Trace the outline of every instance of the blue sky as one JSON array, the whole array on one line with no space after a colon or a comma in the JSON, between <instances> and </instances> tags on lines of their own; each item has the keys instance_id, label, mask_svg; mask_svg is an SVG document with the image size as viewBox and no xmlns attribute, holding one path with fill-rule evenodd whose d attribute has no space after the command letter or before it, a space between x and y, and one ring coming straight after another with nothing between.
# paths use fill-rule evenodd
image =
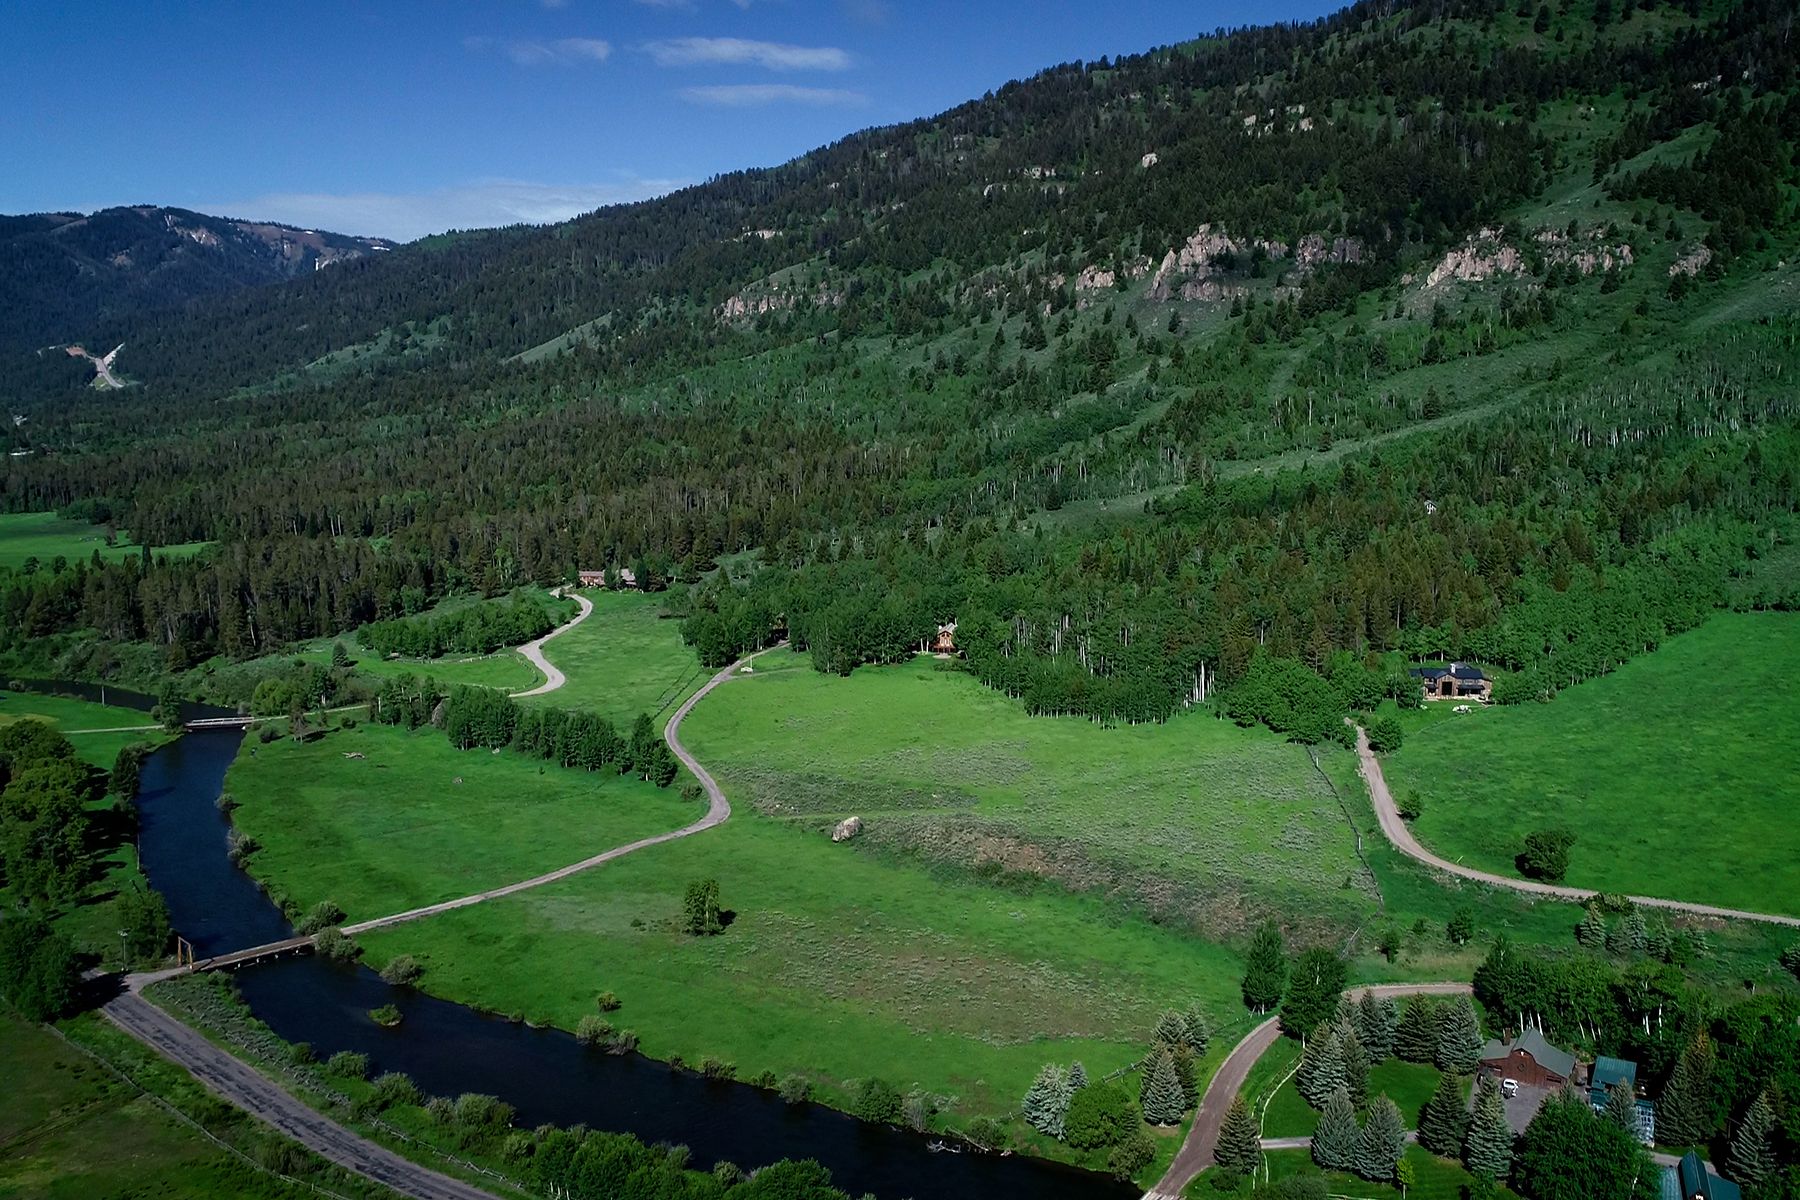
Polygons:
<instances>
[{"instance_id":1,"label":"blue sky","mask_svg":"<svg viewBox=\"0 0 1800 1200\"><path fill-rule=\"evenodd\" d=\"M140 202L405 239L449 228L564 219L605 203L642 198L737 168L777 163L858 129L931 114L1053 63L1138 51L1227 25L1317 16L1335 5L1312 2L1098 0L496 0L316 3L0 0L0 212L81 209Z\"/></svg>"}]
</instances>

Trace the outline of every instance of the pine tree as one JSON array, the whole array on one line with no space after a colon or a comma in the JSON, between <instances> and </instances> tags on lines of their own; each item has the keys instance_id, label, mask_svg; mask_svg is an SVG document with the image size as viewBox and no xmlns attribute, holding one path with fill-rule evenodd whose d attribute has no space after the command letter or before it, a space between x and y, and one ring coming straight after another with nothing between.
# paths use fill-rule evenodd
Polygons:
<instances>
[{"instance_id":1,"label":"pine tree","mask_svg":"<svg viewBox=\"0 0 1800 1200\"><path fill-rule=\"evenodd\" d=\"M1712 1100L1716 1057L1708 1035L1702 1030L1682 1053L1658 1104L1657 1129L1658 1140L1668 1145L1699 1145L1709 1141L1715 1130L1715 1118Z\"/></svg>"},{"instance_id":2,"label":"pine tree","mask_svg":"<svg viewBox=\"0 0 1800 1200\"><path fill-rule=\"evenodd\" d=\"M1397 1006L1392 998L1377 999L1372 991L1364 991L1357 1005L1356 1029L1360 1040L1371 1062L1378 1063L1385 1060L1393 1054L1398 1022Z\"/></svg>"},{"instance_id":3,"label":"pine tree","mask_svg":"<svg viewBox=\"0 0 1800 1200\"><path fill-rule=\"evenodd\" d=\"M1068 1076L1060 1067L1054 1064L1045 1064L1023 1099L1022 1114L1027 1123L1040 1132L1059 1139L1063 1137L1069 1105L1073 1095Z\"/></svg>"},{"instance_id":4,"label":"pine tree","mask_svg":"<svg viewBox=\"0 0 1800 1200\"><path fill-rule=\"evenodd\" d=\"M1355 1167L1360 1131L1353 1106L1347 1093L1340 1087L1327 1101L1311 1143L1312 1156L1319 1165L1329 1170L1351 1171Z\"/></svg>"},{"instance_id":5,"label":"pine tree","mask_svg":"<svg viewBox=\"0 0 1800 1200\"><path fill-rule=\"evenodd\" d=\"M1397 1057L1409 1062L1428 1063L1435 1061L1438 1042L1437 1004L1422 997L1414 997L1407 1002L1401 1014L1396 1033L1394 1051Z\"/></svg>"},{"instance_id":6,"label":"pine tree","mask_svg":"<svg viewBox=\"0 0 1800 1200\"><path fill-rule=\"evenodd\" d=\"M1142 1098L1143 1118L1151 1124L1165 1126L1179 1124L1185 1109L1185 1098L1177 1073L1172 1053L1165 1045L1154 1055L1154 1062L1145 1081Z\"/></svg>"},{"instance_id":7,"label":"pine tree","mask_svg":"<svg viewBox=\"0 0 1800 1200\"><path fill-rule=\"evenodd\" d=\"M1631 1136L1635 1140L1641 1140L1642 1132L1636 1097L1632 1090L1623 1080L1618 1080L1606 1089L1606 1099L1603 1116Z\"/></svg>"},{"instance_id":8,"label":"pine tree","mask_svg":"<svg viewBox=\"0 0 1800 1200\"><path fill-rule=\"evenodd\" d=\"M1776 1169L1776 1161L1771 1142L1775 1116L1768 1092L1764 1091L1758 1095L1745 1112L1730 1142L1727 1163L1731 1178L1747 1189L1753 1189L1761 1185Z\"/></svg>"},{"instance_id":9,"label":"pine tree","mask_svg":"<svg viewBox=\"0 0 1800 1200\"><path fill-rule=\"evenodd\" d=\"M1215 1153L1215 1160L1222 1169L1240 1175L1249 1175L1257 1169L1261 1162L1260 1133L1257 1123L1240 1095L1234 1099L1223 1120Z\"/></svg>"},{"instance_id":10,"label":"pine tree","mask_svg":"<svg viewBox=\"0 0 1800 1200\"><path fill-rule=\"evenodd\" d=\"M1576 938L1581 945L1591 948L1598 948L1606 942L1608 935L1608 925L1603 915L1595 907L1589 907L1576 929Z\"/></svg>"},{"instance_id":11,"label":"pine tree","mask_svg":"<svg viewBox=\"0 0 1800 1200\"><path fill-rule=\"evenodd\" d=\"M1368 1098L1368 1082L1371 1066L1369 1058L1353 1028L1343 1025L1338 1031L1337 1039L1340 1056L1344 1065L1344 1085L1354 1104L1360 1107Z\"/></svg>"},{"instance_id":12,"label":"pine tree","mask_svg":"<svg viewBox=\"0 0 1800 1200\"><path fill-rule=\"evenodd\" d=\"M1436 1052L1434 1060L1440 1070L1456 1074L1471 1074L1479 1063L1483 1044L1478 1021L1469 997L1460 995L1441 1015Z\"/></svg>"},{"instance_id":13,"label":"pine tree","mask_svg":"<svg viewBox=\"0 0 1800 1200\"><path fill-rule=\"evenodd\" d=\"M1151 1041L1153 1046L1171 1047L1185 1043L1187 1038L1186 1020L1177 1012L1170 1010L1161 1015L1153 1032Z\"/></svg>"},{"instance_id":14,"label":"pine tree","mask_svg":"<svg viewBox=\"0 0 1800 1200\"><path fill-rule=\"evenodd\" d=\"M1187 1044L1197 1058L1204 1056L1210 1044L1210 1023L1197 1002L1190 1006L1184 1018L1187 1031Z\"/></svg>"},{"instance_id":15,"label":"pine tree","mask_svg":"<svg viewBox=\"0 0 1800 1200\"><path fill-rule=\"evenodd\" d=\"M1314 1064L1307 1076L1307 1081L1302 1096L1316 1109L1321 1109L1335 1092L1346 1089L1346 1067L1343 1047L1334 1029L1322 1025L1309 1040L1306 1053L1314 1055Z\"/></svg>"},{"instance_id":16,"label":"pine tree","mask_svg":"<svg viewBox=\"0 0 1800 1200\"><path fill-rule=\"evenodd\" d=\"M1272 922L1263 926L1255 936L1248 954L1242 984L1242 994L1246 1006L1260 1013L1269 1011L1281 1001L1286 987L1288 970L1285 946L1279 927Z\"/></svg>"},{"instance_id":17,"label":"pine tree","mask_svg":"<svg viewBox=\"0 0 1800 1200\"><path fill-rule=\"evenodd\" d=\"M1469 1118L1463 1103L1459 1076L1444 1075L1422 1113L1418 1130L1419 1144L1439 1157L1456 1157L1463 1146Z\"/></svg>"},{"instance_id":18,"label":"pine tree","mask_svg":"<svg viewBox=\"0 0 1800 1200\"><path fill-rule=\"evenodd\" d=\"M1397 1105L1385 1094L1379 1096L1371 1103L1357 1142L1354 1171L1363 1178L1375 1182L1392 1182L1395 1178L1397 1164L1405 1150L1406 1132L1404 1120Z\"/></svg>"},{"instance_id":19,"label":"pine tree","mask_svg":"<svg viewBox=\"0 0 1800 1200\"><path fill-rule=\"evenodd\" d=\"M1513 1133L1506 1119L1503 1102L1498 1089L1491 1081L1484 1081L1478 1089L1463 1148L1463 1162L1472 1174L1490 1179L1502 1179L1512 1164Z\"/></svg>"},{"instance_id":20,"label":"pine tree","mask_svg":"<svg viewBox=\"0 0 1800 1200\"><path fill-rule=\"evenodd\" d=\"M1199 1099L1198 1061L1190 1048L1185 1044L1177 1044L1171 1051L1175 1064L1177 1076L1182 1088L1184 1099L1184 1110L1195 1107Z\"/></svg>"},{"instance_id":21,"label":"pine tree","mask_svg":"<svg viewBox=\"0 0 1800 1200\"><path fill-rule=\"evenodd\" d=\"M1067 1080L1071 1092L1077 1091L1089 1084L1089 1078L1084 1066L1080 1060L1072 1062L1067 1074Z\"/></svg>"}]
</instances>

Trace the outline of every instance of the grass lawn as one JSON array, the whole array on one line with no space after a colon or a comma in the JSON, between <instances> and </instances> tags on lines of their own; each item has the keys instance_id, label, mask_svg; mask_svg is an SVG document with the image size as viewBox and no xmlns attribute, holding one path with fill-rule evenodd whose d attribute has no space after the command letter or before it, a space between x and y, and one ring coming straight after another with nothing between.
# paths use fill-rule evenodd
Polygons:
<instances>
[{"instance_id":1,"label":"grass lawn","mask_svg":"<svg viewBox=\"0 0 1800 1200\"><path fill-rule=\"evenodd\" d=\"M94 731L151 726L155 724L147 713L138 710L98 704L78 699L21 692L0 691L0 725L23 719L40 719L54 725L67 736L81 758L90 764L110 770L121 748L135 742L161 743L168 736L159 729L147 729L136 732L89 732Z\"/></svg>"},{"instance_id":2,"label":"grass lawn","mask_svg":"<svg viewBox=\"0 0 1800 1200\"><path fill-rule=\"evenodd\" d=\"M1433 1066L1390 1058L1371 1067L1367 1092L1371 1098L1385 1094L1398 1106L1409 1128L1416 1128L1419 1114L1437 1087L1442 1074ZM1312 1136L1318 1126L1319 1113L1308 1105L1290 1078L1277 1092L1269 1106L1263 1126L1264 1137L1289 1137ZM1291 1053L1288 1060L1290 1068L1293 1060Z\"/></svg>"},{"instance_id":3,"label":"grass lawn","mask_svg":"<svg viewBox=\"0 0 1800 1200\"><path fill-rule=\"evenodd\" d=\"M1157 917L1214 935L1239 934L1263 914L1277 913L1301 926L1344 932L1374 909L1371 882L1358 861L1344 811L1303 747L1200 714L1185 714L1163 725L1106 728L1080 718L1029 717L1019 704L924 655L907 665L859 669L848 678L819 675L800 656L779 650L758 659L755 678L738 680L710 696L683 725L683 739L743 806L807 830L820 830L853 813L866 822L859 846L891 851L1000 878L1049 879L1072 890L1105 892ZM1322 760L1349 755L1333 748L1320 751Z\"/></svg>"},{"instance_id":4,"label":"grass lawn","mask_svg":"<svg viewBox=\"0 0 1800 1200\"><path fill-rule=\"evenodd\" d=\"M284 739L265 744L247 738L224 785L242 805L233 815L236 826L264 846L249 861L254 875L306 906L330 898L355 919L369 918L523 879L627 841L679 827L701 815L701 805L681 799L678 789L663 789L619 775L561 768L508 752L456 751L437 730L407 731L365 723L303 744Z\"/></svg>"},{"instance_id":5,"label":"grass lawn","mask_svg":"<svg viewBox=\"0 0 1800 1200\"><path fill-rule=\"evenodd\" d=\"M0 1195L21 1200L76 1200L127 1196L203 1200L226 1195L244 1197L301 1197L312 1193L251 1168L157 1106L151 1099L46 1029L0 1013ZM196 1100L202 1093L198 1083L186 1081Z\"/></svg>"},{"instance_id":6,"label":"grass lawn","mask_svg":"<svg viewBox=\"0 0 1800 1200\"><path fill-rule=\"evenodd\" d=\"M1800 744L1800 706L1779 701L1800 669L1800 615L1723 613L1608 675L1571 688L1549 703L1489 709L1451 720L1438 712L1412 719L1404 748L1388 757L1385 770L1398 797L1416 788L1425 799L1424 815L1414 825L1420 840L1446 857L1498 872L1517 874L1513 859L1532 830L1565 826L1577 833L1566 882L1573 886L1691 900L1800 916L1800 826L1789 818L1800 793L1792 749Z\"/></svg>"},{"instance_id":7,"label":"grass lawn","mask_svg":"<svg viewBox=\"0 0 1800 1200\"><path fill-rule=\"evenodd\" d=\"M510 649L479 656L449 656L433 659L400 658L386 659L355 644L352 637L341 638L349 652L355 676L372 681L377 686L386 679L402 674L433 677L445 685L479 685L510 691L528 690L544 682L543 675L515 651ZM305 645L283 658L299 658L309 663L325 666L331 665L333 639L323 639Z\"/></svg>"},{"instance_id":8,"label":"grass lawn","mask_svg":"<svg viewBox=\"0 0 1800 1200\"><path fill-rule=\"evenodd\" d=\"M87 561L97 549L104 559L115 560L139 554L142 549L121 533L110 547L105 542L103 528L83 521L59 517L51 512L0 514L0 567L22 568L29 559L36 559L44 570L51 570L56 557L64 557L68 562ZM192 543L152 549L154 554L184 556L196 553L210 543Z\"/></svg>"},{"instance_id":9,"label":"grass lawn","mask_svg":"<svg viewBox=\"0 0 1800 1200\"><path fill-rule=\"evenodd\" d=\"M1405 1192L1405 1200L1461 1200L1473 1178L1458 1162L1438 1158L1413 1145L1406 1152L1405 1159L1412 1164L1416 1182ZM1338 1172L1324 1172L1331 1196L1345 1200L1403 1200L1399 1187L1371 1183L1352 1175ZM1278 1180L1293 1176L1321 1173L1306 1150L1267 1151L1266 1158L1271 1179ZM1190 1185L1187 1194L1192 1197L1230 1195L1216 1192L1204 1176ZM1510 1198L1514 1193L1502 1186L1495 1195Z\"/></svg>"},{"instance_id":10,"label":"grass lawn","mask_svg":"<svg viewBox=\"0 0 1800 1200\"><path fill-rule=\"evenodd\" d=\"M556 707L597 712L626 729L640 713L649 712L659 724L710 675L681 639L678 621L660 618L661 598L643 593L591 590L585 593L594 605L594 612L584 623L546 644L545 657L568 676L565 686L534 701Z\"/></svg>"},{"instance_id":11,"label":"grass lawn","mask_svg":"<svg viewBox=\"0 0 1800 1200\"><path fill-rule=\"evenodd\" d=\"M798 1072L814 1080L826 1100L841 1102L850 1081L876 1075L907 1089L916 1083L947 1098L956 1123L979 1114L1009 1117L1042 1064L1080 1058L1096 1078L1139 1057L1160 1010L1198 998L1219 1021L1212 1056L1215 1061L1250 1025L1237 1003L1238 961L1216 946L1123 916L1102 901L1046 889L1012 891L861 854L818 833L750 815L700 835L635 855L550 886L361 938L376 963L405 951L425 962L430 990L484 1007L571 1029L604 989L617 993L623 1007L609 1019L640 1034L646 1054L696 1063L709 1055L735 1064L740 1077ZM733 919L722 936L696 939L676 930L684 885L699 878L716 878Z\"/></svg>"}]
</instances>

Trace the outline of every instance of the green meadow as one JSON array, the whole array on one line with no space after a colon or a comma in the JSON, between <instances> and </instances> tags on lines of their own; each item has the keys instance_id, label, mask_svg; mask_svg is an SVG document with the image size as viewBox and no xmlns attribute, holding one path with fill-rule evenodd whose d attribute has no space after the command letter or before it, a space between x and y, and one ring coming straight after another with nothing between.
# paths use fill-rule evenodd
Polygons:
<instances>
[{"instance_id":1,"label":"green meadow","mask_svg":"<svg viewBox=\"0 0 1800 1200\"><path fill-rule=\"evenodd\" d=\"M1410 1146L1403 1157L1413 1166L1415 1183L1403 1192L1399 1187L1372 1183L1354 1176L1337 1172L1324 1172L1330 1195L1345 1200L1464 1200L1474 1179L1458 1162L1438 1158L1416 1146ZM1319 1173L1307 1150L1276 1150L1264 1154L1271 1180L1279 1180L1293 1176ZM1203 1175L1191 1184L1186 1194L1191 1197L1220 1196ZM1516 1194L1502 1185L1493 1193L1498 1200L1507 1200Z\"/></svg>"},{"instance_id":2,"label":"green meadow","mask_svg":"<svg viewBox=\"0 0 1800 1200\"><path fill-rule=\"evenodd\" d=\"M1046 889L1009 889L865 854L813 831L748 813L714 829L515 896L367 935L360 939L376 963L407 952L423 963L431 991L495 1011L569 1028L596 1010L595 995L612 990L622 1003L607 1019L638 1034L646 1054L696 1064L709 1057L732 1063L741 1079L765 1071L806 1075L826 1100L841 1102L853 1081L877 1076L905 1089L918 1085L946 1099L950 1120L1009 1115L1044 1062L1081 1059L1095 1075L1123 1067L1140 1056L1161 1010L1197 999L1217 1018L1214 1059L1250 1026L1237 1000L1239 963L1223 948L1125 916L1102 900ZM683 892L688 880L717 878L730 923L718 937L695 938L678 930Z\"/></svg>"},{"instance_id":3,"label":"green meadow","mask_svg":"<svg viewBox=\"0 0 1800 1200\"><path fill-rule=\"evenodd\" d=\"M1416 1128L1421 1111L1434 1093L1442 1075L1434 1066L1390 1058L1370 1067L1367 1092L1370 1099L1383 1094L1395 1102L1410 1129ZM1271 1096L1257 1096L1259 1112L1264 1098L1269 1101L1263 1124L1263 1136L1270 1138L1312 1136L1316 1130L1320 1114L1306 1103L1292 1079L1288 1079ZM1297 1053L1290 1052L1285 1058L1284 1076L1298 1058Z\"/></svg>"},{"instance_id":4,"label":"green meadow","mask_svg":"<svg viewBox=\"0 0 1800 1200\"><path fill-rule=\"evenodd\" d=\"M141 553L141 548L122 533L116 535L112 544L107 544L103 527L80 520L60 517L52 512L0 514L0 566L21 569L34 559L42 570L50 571L59 556L70 563L89 560L96 551L105 559L120 559ZM155 555L190 556L205 548L208 543L191 543L182 545L152 548Z\"/></svg>"},{"instance_id":5,"label":"green meadow","mask_svg":"<svg viewBox=\"0 0 1800 1200\"><path fill-rule=\"evenodd\" d=\"M332 899L355 921L444 900L533 876L628 841L678 828L701 815L702 806L669 790L615 774L566 769L508 752L458 751L434 728L413 732L365 723L354 729L338 729L305 743L247 739L224 784L238 804L233 824L264 847L249 859L249 869L273 890L306 906Z\"/></svg>"},{"instance_id":6,"label":"green meadow","mask_svg":"<svg viewBox=\"0 0 1800 1200\"><path fill-rule=\"evenodd\" d=\"M1417 790L1425 810L1413 827L1422 842L1446 857L1496 872L1517 874L1514 857L1531 831L1564 826L1576 833L1566 882L1574 886L1800 915L1800 827L1790 817L1800 794L1793 753L1800 744L1800 707L1779 701L1800 677L1800 616L1774 613L1723 613L1606 676L1570 688L1548 703L1483 709L1460 717L1436 707L1410 719L1405 745L1386 759L1385 772L1397 798Z\"/></svg>"},{"instance_id":7,"label":"green meadow","mask_svg":"<svg viewBox=\"0 0 1800 1200\"><path fill-rule=\"evenodd\" d=\"M1233 936L1276 912L1321 929L1354 926L1373 907L1372 882L1357 859L1347 814L1306 748L1196 712L1159 725L1106 727L1080 718L1030 717L1019 704L926 655L900 666L862 668L846 678L817 674L800 655L778 650L757 659L755 674L714 692L684 722L682 739L742 807L816 833L853 814L866 823L858 845L999 879L1016 877L1113 897L1153 917L1213 936ZM1334 748L1319 749L1321 761L1350 755Z\"/></svg>"},{"instance_id":8,"label":"green meadow","mask_svg":"<svg viewBox=\"0 0 1800 1200\"><path fill-rule=\"evenodd\" d=\"M94 703L74 698L23 692L0 691L0 724L23 719L38 719L54 725L68 738L82 759L95 766L111 769L120 749L135 742L160 742L168 736L158 728L147 713L138 710Z\"/></svg>"},{"instance_id":9,"label":"green meadow","mask_svg":"<svg viewBox=\"0 0 1800 1200\"><path fill-rule=\"evenodd\" d=\"M624 728L646 711L660 722L710 675L681 639L678 621L661 617L661 599L651 594L594 590L585 593L595 606L590 619L546 644L544 656L567 675L565 687L535 699L545 705L600 713Z\"/></svg>"}]
</instances>

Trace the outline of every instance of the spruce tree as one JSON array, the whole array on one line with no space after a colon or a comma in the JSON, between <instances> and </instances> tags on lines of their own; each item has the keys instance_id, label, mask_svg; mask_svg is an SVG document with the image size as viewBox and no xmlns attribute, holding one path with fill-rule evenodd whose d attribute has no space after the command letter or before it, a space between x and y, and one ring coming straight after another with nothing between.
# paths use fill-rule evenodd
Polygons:
<instances>
[{"instance_id":1,"label":"spruce tree","mask_svg":"<svg viewBox=\"0 0 1800 1200\"><path fill-rule=\"evenodd\" d=\"M1404 1152L1406 1143L1405 1123L1397 1105L1386 1094L1378 1096L1371 1103L1357 1142L1354 1171L1363 1178L1375 1182L1387 1183L1395 1180L1397 1164Z\"/></svg>"},{"instance_id":2,"label":"spruce tree","mask_svg":"<svg viewBox=\"0 0 1800 1200\"><path fill-rule=\"evenodd\" d=\"M1147 1075L1143 1089L1142 1104L1144 1119L1151 1124L1165 1126L1179 1124L1185 1109L1185 1096L1178 1077L1172 1053L1165 1045L1155 1053L1153 1065Z\"/></svg>"},{"instance_id":3,"label":"spruce tree","mask_svg":"<svg viewBox=\"0 0 1800 1200\"><path fill-rule=\"evenodd\" d=\"M1360 1107L1368 1098L1368 1080L1371 1067L1370 1061L1354 1029L1344 1025L1338 1031L1337 1039L1340 1056L1344 1065L1344 1085L1354 1104Z\"/></svg>"},{"instance_id":4,"label":"spruce tree","mask_svg":"<svg viewBox=\"0 0 1800 1200\"><path fill-rule=\"evenodd\" d=\"M1186 1020L1172 1009L1164 1012L1159 1019L1152 1035L1152 1046L1171 1047L1185 1043L1187 1038Z\"/></svg>"},{"instance_id":5,"label":"spruce tree","mask_svg":"<svg viewBox=\"0 0 1800 1200\"><path fill-rule=\"evenodd\" d=\"M1246 1006L1260 1013L1267 1012L1280 1002L1285 991L1288 971L1285 946L1279 927L1271 922L1264 925L1255 936L1247 956L1242 985L1242 995Z\"/></svg>"},{"instance_id":6,"label":"spruce tree","mask_svg":"<svg viewBox=\"0 0 1800 1200\"><path fill-rule=\"evenodd\" d=\"M1322 1109L1335 1091L1346 1090L1346 1067L1343 1047L1334 1029L1322 1025L1309 1041L1306 1053L1314 1055L1313 1067L1307 1074L1307 1081L1302 1095L1314 1109Z\"/></svg>"},{"instance_id":7,"label":"spruce tree","mask_svg":"<svg viewBox=\"0 0 1800 1200\"><path fill-rule=\"evenodd\" d=\"M1040 1132L1059 1139L1063 1137L1068 1109L1073 1093L1067 1074L1056 1064L1045 1064L1026 1094L1022 1106L1022 1114L1027 1123Z\"/></svg>"},{"instance_id":8,"label":"spruce tree","mask_svg":"<svg viewBox=\"0 0 1800 1200\"><path fill-rule=\"evenodd\" d=\"M1178 1044L1172 1048L1171 1053L1174 1060L1177 1076L1182 1088L1184 1099L1184 1109L1196 1107L1199 1097L1198 1062L1192 1050L1185 1044Z\"/></svg>"},{"instance_id":9,"label":"spruce tree","mask_svg":"<svg viewBox=\"0 0 1800 1200\"><path fill-rule=\"evenodd\" d=\"M1422 1112L1418 1129L1419 1144L1435 1155L1448 1158L1456 1157L1462 1149L1468 1123L1468 1114L1463 1102L1459 1077L1445 1074Z\"/></svg>"},{"instance_id":10,"label":"spruce tree","mask_svg":"<svg viewBox=\"0 0 1800 1200\"><path fill-rule=\"evenodd\" d=\"M1439 1069L1453 1074L1468 1074L1473 1072L1479 1063L1483 1044L1478 1021L1469 997L1460 996L1442 1012L1438 1034L1438 1043L1434 1060Z\"/></svg>"},{"instance_id":11,"label":"spruce tree","mask_svg":"<svg viewBox=\"0 0 1800 1200\"><path fill-rule=\"evenodd\" d=\"M1702 1030L1682 1053L1659 1102L1657 1117L1658 1140L1669 1145L1699 1145L1709 1141L1715 1130L1713 1096L1716 1056L1707 1034Z\"/></svg>"},{"instance_id":12,"label":"spruce tree","mask_svg":"<svg viewBox=\"0 0 1800 1200\"><path fill-rule=\"evenodd\" d=\"M1221 1169L1240 1175L1250 1175L1257 1169L1261 1162L1260 1133L1257 1123L1240 1095L1234 1099L1223 1120L1215 1153L1215 1160Z\"/></svg>"},{"instance_id":13,"label":"spruce tree","mask_svg":"<svg viewBox=\"0 0 1800 1200\"><path fill-rule=\"evenodd\" d=\"M1470 1172L1478 1176L1496 1180L1502 1178L1510 1168L1513 1148L1513 1133L1506 1119L1503 1102L1498 1089L1491 1081L1484 1081L1478 1089L1463 1148L1463 1162Z\"/></svg>"},{"instance_id":14,"label":"spruce tree","mask_svg":"<svg viewBox=\"0 0 1800 1200\"><path fill-rule=\"evenodd\" d=\"M1589 948L1598 948L1607 942L1608 935L1608 925L1602 914L1595 907L1589 907L1576 929L1576 939L1582 945Z\"/></svg>"},{"instance_id":15,"label":"spruce tree","mask_svg":"<svg viewBox=\"0 0 1800 1200\"><path fill-rule=\"evenodd\" d=\"M1437 1004L1423 997L1414 997L1407 1002L1401 1014L1396 1033L1394 1051L1397 1057L1409 1062L1430 1063L1436 1059L1438 1040Z\"/></svg>"},{"instance_id":16,"label":"spruce tree","mask_svg":"<svg viewBox=\"0 0 1800 1200\"><path fill-rule=\"evenodd\" d=\"M1312 1156L1319 1165L1329 1170L1351 1171L1355 1168L1360 1131L1353 1106L1347 1093L1340 1087L1327 1101L1311 1143Z\"/></svg>"},{"instance_id":17,"label":"spruce tree","mask_svg":"<svg viewBox=\"0 0 1800 1200\"><path fill-rule=\"evenodd\" d=\"M1377 999L1372 991L1364 991L1357 1005L1355 1026L1360 1040L1372 1063L1378 1063L1392 1056L1398 1021L1397 1007L1391 998Z\"/></svg>"},{"instance_id":18,"label":"spruce tree","mask_svg":"<svg viewBox=\"0 0 1800 1200\"><path fill-rule=\"evenodd\" d=\"M1067 1074L1067 1080L1070 1091L1077 1091L1084 1087L1088 1086L1089 1078L1084 1066L1080 1061L1076 1060L1072 1062Z\"/></svg>"},{"instance_id":19,"label":"spruce tree","mask_svg":"<svg viewBox=\"0 0 1800 1200\"><path fill-rule=\"evenodd\" d=\"M1210 1044L1210 1023L1197 1002L1190 1006L1184 1018L1187 1031L1187 1044L1197 1059L1204 1056Z\"/></svg>"},{"instance_id":20,"label":"spruce tree","mask_svg":"<svg viewBox=\"0 0 1800 1200\"><path fill-rule=\"evenodd\" d=\"M1613 1082L1606 1090L1606 1099L1603 1113L1604 1117L1636 1140L1641 1140L1642 1133L1636 1097L1632 1090L1623 1080Z\"/></svg>"},{"instance_id":21,"label":"spruce tree","mask_svg":"<svg viewBox=\"0 0 1800 1200\"><path fill-rule=\"evenodd\" d=\"M1775 1116L1768 1093L1765 1089L1747 1108L1730 1141L1726 1165L1732 1179L1747 1189L1756 1189L1776 1170L1776 1161L1772 1145L1772 1138Z\"/></svg>"}]
</instances>

